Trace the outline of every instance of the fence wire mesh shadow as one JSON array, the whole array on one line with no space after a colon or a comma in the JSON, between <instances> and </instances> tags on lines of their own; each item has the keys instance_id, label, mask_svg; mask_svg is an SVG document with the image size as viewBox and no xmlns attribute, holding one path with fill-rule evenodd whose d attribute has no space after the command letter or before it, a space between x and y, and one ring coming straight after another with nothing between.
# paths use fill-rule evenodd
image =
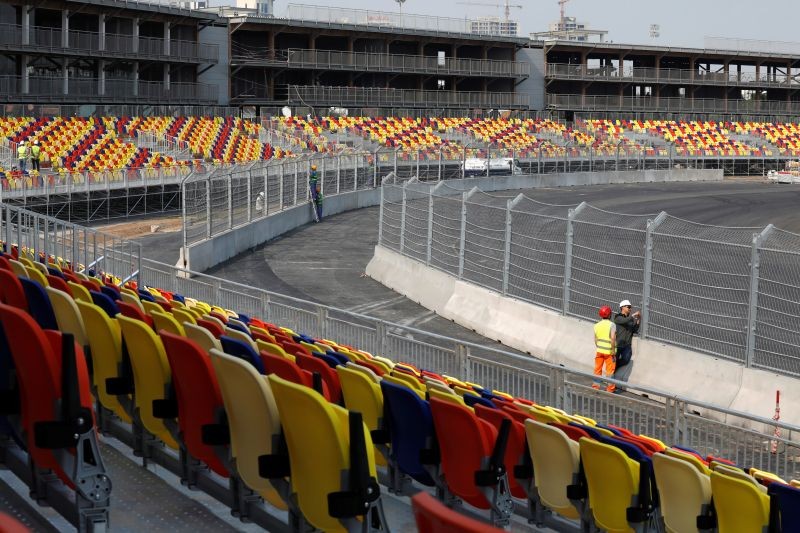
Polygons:
<instances>
[{"instance_id":1,"label":"fence wire mesh shadow","mask_svg":"<svg viewBox=\"0 0 800 533\"><path fill-rule=\"evenodd\" d=\"M451 181L430 185L413 179L404 183L385 182L382 193L379 244L476 285L575 317L593 320L599 307L628 299L642 311L641 336L760 368L800 377L800 280L800 235L775 228L733 228L705 225L682 220L662 212L649 215L631 215L603 210L585 203L575 206L547 204L515 192L487 193L474 188L466 191L468 181Z\"/></svg>"}]
</instances>

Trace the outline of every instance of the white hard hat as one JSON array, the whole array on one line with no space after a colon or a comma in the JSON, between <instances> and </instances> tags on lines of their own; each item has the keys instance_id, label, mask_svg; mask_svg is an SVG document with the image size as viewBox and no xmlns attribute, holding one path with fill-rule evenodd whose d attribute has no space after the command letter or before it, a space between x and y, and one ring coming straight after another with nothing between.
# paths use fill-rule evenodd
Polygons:
<instances>
[{"instance_id":1,"label":"white hard hat","mask_svg":"<svg viewBox=\"0 0 800 533\"><path fill-rule=\"evenodd\" d=\"M632 306L631 302L627 299L620 302L619 307L621 308L629 306Z\"/></svg>"}]
</instances>

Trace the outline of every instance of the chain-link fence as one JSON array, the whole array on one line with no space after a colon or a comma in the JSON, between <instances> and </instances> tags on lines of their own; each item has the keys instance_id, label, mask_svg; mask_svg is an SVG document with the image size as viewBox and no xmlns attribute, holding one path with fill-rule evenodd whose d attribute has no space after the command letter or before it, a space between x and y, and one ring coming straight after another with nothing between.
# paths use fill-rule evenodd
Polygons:
<instances>
[{"instance_id":1,"label":"chain-link fence","mask_svg":"<svg viewBox=\"0 0 800 533\"><path fill-rule=\"evenodd\" d=\"M594 320L599 307L628 299L642 311L641 336L757 367L791 375L800 375L800 248L800 235L773 228L732 228L697 224L661 213L633 215L606 211L585 203L576 206L550 205L516 193L485 193L476 188L466 192L459 189L460 180L429 186L414 179L401 185L383 184L379 244L464 280L511 297L553 309L567 315Z\"/></svg>"}]
</instances>

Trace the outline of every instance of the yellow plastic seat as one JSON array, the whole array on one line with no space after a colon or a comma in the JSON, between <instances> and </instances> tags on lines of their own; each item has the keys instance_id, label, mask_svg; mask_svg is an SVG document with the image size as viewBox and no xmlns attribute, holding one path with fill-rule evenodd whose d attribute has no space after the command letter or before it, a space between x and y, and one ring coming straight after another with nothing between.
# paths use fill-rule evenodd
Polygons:
<instances>
[{"instance_id":1,"label":"yellow plastic seat","mask_svg":"<svg viewBox=\"0 0 800 533\"><path fill-rule=\"evenodd\" d=\"M418 389L414 387L409 386L408 382L397 378L397 377L387 374L386 374L381 378L386 382L401 386L413 391L422 399L426 399L425 396L425 392Z\"/></svg>"},{"instance_id":2,"label":"yellow plastic seat","mask_svg":"<svg viewBox=\"0 0 800 533\"><path fill-rule=\"evenodd\" d=\"M359 412L363 415L363 420L370 432L383 428L383 415L384 411L382 391L379 384L365 374L351 367L359 365L339 365L336 369L340 382L346 409ZM377 453L375 459L377 464L383 466L387 464L386 458L388 454L386 448L375 445Z\"/></svg>"},{"instance_id":3,"label":"yellow plastic seat","mask_svg":"<svg viewBox=\"0 0 800 533\"><path fill-rule=\"evenodd\" d=\"M791 486L796 488L800 488L800 480L791 479L790 484Z\"/></svg>"},{"instance_id":4,"label":"yellow plastic seat","mask_svg":"<svg viewBox=\"0 0 800 533\"><path fill-rule=\"evenodd\" d=\"M390 373L390 376L403 383L409 388L413 389L424 394L425 388L423 384L419 380L414 377L403 372L394 371Z\"/></svg>"},{"instance_id":5,"label":"yellow plastic seat","mask_svg":"<svg viewBox=\"0 0 800 533\"><path fill-rule=\"evenodd\" d=\"M330 403L321 395L312 389L285 380L271 374L268 378L275 398L289 453L291 468L291 490L303 515L313 527L326 532L343 532L354 531L359 524L355 519L342 519L331 517L328 501L329 495L347 492L349 488L347 478L351 478L351 456L350 415L346 409ZM363 451L375 505L380 509L380 499L372 441L367 427L362 421L361 425L365 447ZM364 514L370 510L362 507Z\"/></svg>"},{"instance_id":6,"label":"yellow plastic seat","mask_svg":"<svg viewBox=\"0 0 800 533\"><path fill-rule=\"evenodd\" d=\"M274 337L265 329L256 326L250 325L249 329L252 333L262 335L266 337L271 340L274 344L275 340Z\"/></svg>"},{"instance_id":7,"label":"yellow plastic seat","mask_svg":"<svg viewBox=\"0 0 800 533\"><path fill-rule=\"evenodd\" d=\"M435 398L462 406L467 408L467 406L462 396L455 394L447 393L435 388L428 391L428 395L431 399Z\"/></svg>"},{"instance_id":8,"label":"yellow plastic seat","mask_svg":"<svg viewBox=\"0 0 800 533\"><path fill-rule=\"evenodd\" d=\"M91 296L88 289L82 285L71 281L68 282L68 285L72 293L73 297L76 301L82 301L88 303L93 303Z\"/></svg>"},{"instance_id":9,"label":"yellow plastic seat","mask_svg":"<svg viewBox=\"0 0 800 533\"><path fill-rule=\"evenodd\" d=\"M184 324L188 323L195 325L196 323L196 319L193 313L190 312L184 308L173 308L172 313L175 318L179 323Z\"/></svg>"},{"instance_id":10,"label":"yellow plastic seat","mask_svg":"<svg viewBox=\"0 0 800 533\"><path fill-rule=\"evenodd\" d=\"M749 474L738 468L730 466L729 465L716 462L711 463L712 470L754 485L757 489L766 494L767 492L767 488L759 483L756 479Z\"/></svg>"},{"instance_id":11,"label":"yellow plastic seat","mask_svg":"<svg viewBox=\"0 0 800 533\"><path fill-rule=\"evenodd\" d=\"M586 477L590 510L597 526L610 533L629 533L632 529L627 520L627 509L638 500L639 478L639 464L628 457L618 448L583 437L579 440L580 454Z\"/></svg>"},{"instance_id":12,"label":"yellow plastic seat","mask_svg":"<svg viewBox=\"0 0 800 533\"><path fill-rule=\"evenodd\" d=\"M122 340L120 327L116 319L110 319L103 309L93 304L80 300L74 301L81 314L87 332L93 366L93 383L97 397L101 405L115 414L125 422L130 423L133 412L129 394L122 397L107 392L107 380L119 378L122 365Z\"/></svg>"},{"instance_id":13,"label":"yellow plastic seat","mask_svg":"<svg viewBox=\"0 0 800 533\"><path fill-rule=\"evenodd\" d=\"M284 493L283 498L270 480L261 476L259 468L259 458L276 453L275 445L280 441L281 426L278 412L269 382L248 363L240 359L228 355L217 349L211 349L209 355L218 380L230 430L230 453L235 462L238 475L249 488L260 493L263 498L272 505L281 509L286 509L284 498L288 493L288 485L282 477L274 480Z\"/></svg>"},{"instance_id":14,"label":"yellow plastic seat","mask_svg":"<svg viewBox=\"0 0 800 533\"><path fill-rule=\"evenodd\" d=\"M453 390L457 395L462 396L469 395L477 397L481 396L473 389L471 388L464 388L457 385L453 388Z\"/></svg>"},{"instance_id":15,"label":"yellow plastic seat","mask_svg":"<svg viewBox=\"0 0 800 533\"><path fill-rule=\"evenodd\" d=\"M47 269L47 266L42 263L38 261L33 261L32 265L36 270L44 276L47 276L49 273ZM26 268L31 268L31 267L26 265Z\"/></svg>"},{"instance_id":16,"label":"yellow plastic seat","mask_svg":"<svg viewBox=\"0 0 800 533\"><path fill-rule=\"evenodd\" d=\"M151 302L147 300L140 300L146 314L151 315L155 312L164 312L164 308L160 305L154 302Z\"/></svg>"},{"instance_id":17,"label":"yellow plastic seat","mask_svg":"<svg viewBox=\"0 0 800 533\"><path fill-rule=\"evenodd\" d=\"M320 350L320 349L316 344L308 343L304 341L300 340L299 344L304 347L312 353L325 353L325 350Z\"/></svg>"},{"instance_id":18,"label":"yellow plastic seat","mask_svg":"<svg viewBox=\"0 0 800 533\"><path fill-rule=\"evenodd\" d=\"M445 384L436 380L426 380L426 387L429 393L430 391L435 390L441 393L456 396L456 392Z\"/></svg>"},{"instance_id":19,"label":"yellow plastic seat","mask_svg":"<svg viewBox=\"0 0 800 533\"><path fill-rule=\"evenodd\" d=\"M710 480L719 533L760 532L766 530L769 525L770 503L769 496L760 490L752 483L715 470L710 473Z\"/></svg>"},{"instance_id":20,"label":"yellow plastic seat","mask_svg":"<svg viewBox=\"0 0 800 533\"><path fill-rule=\"evenodd\" d=\"M144 428L172 448L177 449L178 444L171 430L177 427L172 419L164 419L154 416L153 401L166 400L171 381L171 372L164 347L160 338L143 322L120 315L117 316L129 354L133 372L135 393L135 409Z\"/></svg>"},{"instance_id":21,"label":"yellow plastic seat","mask_svg":"<svg viewBox=\"0 0 800 533\"><path fill-rule=\"evenodd\" d=\"M163 311L161 312L154 312L149 315L153 318L154 324L154 328L156 332L163 330L165 330L170 333L181 336L185 336L185 332L183 327L172 315Z\"/></svg>"},{"instance_id":22,"label":"yellow plastic seat","mask_svg":"<svg viewBox=\"0 0 800 533\"><path fill-rule=\"evenodd\" d=\"M528 448L533 464L535 485L542 504L547 508L565 517L572 519L579 519L579 512L567 497L567 487L573 484L579 473L580 463L580 448L578 443L570 439L561 429L529 419L525 423Z\"/></svg>"},{"instance_id":23,"label":"yellow plastic seat","mask_svg":"<svg viewBox=\"0 0 800 533\"><path fill-rule=\"evenodd\" d=\"M256 343L259 352L263 350L264 351L270 354L285 358L295 362L295 357L292 355L285 352L282 347L277 344L269 343L264 341L260 339L256 339Z\"/></svg>"},{"instance_id":24,"label":"yellow plastic seat","mask_svg":"<svg viewBox=\"0 0 800 533\"><path fill-rule=\"evenodd\" d=\"M197 343L204 351L208 352L212 349L222 350L220 341L213 336L206 328L189 323L184 323L183 325L186 337Z\"/></svg>"},{"instance_id":25,"label":"yellow plastic seat","mask_svg":"<svg viewBox=\"0 0 800 533\"><path fill-rule=\"evenodd\" d=\"M19 277L28 278L28 272L24 264L19 261L13 259L9 259L9 262L12 268L13 273Z\"/></svg>"},{"instance_id":26,"label":"yellow plastic seat","mask_svg":"<svg viewBox=\"0 0 800 533\"><path fill-rule=\"evenodd\" d=\"M390 373L392 369L392 365L390 365L379 359L375 358L367 360L371 363L374 364L383 370L384 374L385 375Z\"/></svg>"},{"instance_id":27,"label":"yellow plastic seat","mask_svg":"<svg viewBox=\"0 0 800 533\"><path fill-rule=\"evenodd\" d=\"M558 423L563 423L562 419L554 413L546 410L537 409L532 406L528 406L528 408L524 410L532 419L543 424L547 424L555 422Z\"/></svg>"},{"instance_id":28,"label":"yellow plastic seat","mask_svg":"<svg viewBox=\"0 0 800 533\"><path fill-rule=\"evenodd\" d=\"M141 310L143 313L145 310L140 299L136 296L132 294L129 290L125 289L121 289L120 294L121 300L124 302L134 306Z\"/></svg>"},{"instance_id":29,"label":"yellow plastic seat","mask_svg":"<svg viewBox=\"0 0 800 533\"><path fill-rule=\"evenodd\" d=\"M752 467L749 471L749 474L755 479L760 482L764 481L769 482L778 482L783 484L787 484L786 481L775 474Z\"/></svg>"},{"instance_id":30,"label":"yellow plastic seat","mask_svg":"<svg viewBox=\"0 0 800 533\"><path fill-rule=\"evenodd\" d=\"M657 453L652 456L653 465L657 486L659 491L662 514L668 533L697 532L697 516L708 514L711 502L711 486L709 476L700 472L691 462L663 453Z\"/></svg>"},{"instance_id":31,"label":"yellow plastic seat","mask_svg":"<svg viewBox=\"0 0 800 533\"><path fill-rule=\"evenodd\" d=\"M27 268L29 267L31 268L35 268L34 265L34 261L29 257L27 257L25 253L21 254L20 253L18 260L21 264Z\"/></svg>"},{"instance_id":32,"label":"yellow plastic seat","mask_svg":"<svg viewBox=\"0 0 800 533\"><path fill-rule=\"evenodd\" d=\"M83 347L89 346L88 338L82 316L74 300L65 292L50 287L46 287L46 291L49 297L55 315L59 330L65 333L69 333L73 335L76 342Z\"/></svg>"},{"instance_id":33,"label":"yellow plastic seat","mask_svg":"<svg viewBox=\"0 0 800 533\"><path fill-rule=\"evenodd\" d=\"M243 332L226 326L223 335L240 341L245 343L252 347L258 353L258 348L256 343L250 336Z\"/></svg>"},{"instance_id":34,"label":"yellow plastic seat","mask_svg":"<svg viewBox=\"0 0 800 533\"><path fill-rule=\"evenodd\" d=\"M673 448L665 448L662 453L674 458L688 462L696 468L699 472L708 476L711 470L699 459L697 457L682 450Z\"/></svg>"},{"instance_id":35,"label":"yellow plastic seat","mask_svg":"<svg viewBox=\"0 0 800 533\"><path fill-rule=\"evenodd\" d=\"M356 364L352 362L348 362L345 366L350 369L361 373L365 375L375 383L380 385L381 378L374 372L369 368Z\"/></svg>"},{"instance_id":36,"label":"yellow plastic seat","mask_svg":"<svg viewBox=\"0 0 800 533\"><path fill-rule=\"evenodd\" d=\"M216 317L209 314L207 314L202 317L205 321L206 320L212 321L219 325L223 330L226 328L226 324L223 321Z\"/></svg>"}]
</instances>

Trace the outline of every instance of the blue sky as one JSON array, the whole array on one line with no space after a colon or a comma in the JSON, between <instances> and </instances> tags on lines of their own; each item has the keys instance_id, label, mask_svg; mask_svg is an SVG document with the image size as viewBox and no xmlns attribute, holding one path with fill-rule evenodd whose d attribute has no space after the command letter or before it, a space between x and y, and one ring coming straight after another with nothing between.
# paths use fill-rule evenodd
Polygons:
<instances>
[{"instance_id":1,"label":"blue sky","mask_svg":"<svg viewBox=\"0 0 800 533\"><path fill-rule=\"evenodd\" d=\"M757 2L740 0L570 0L566 7L567 16L576 16L596 28L609 30L608 39L620 43L650 43L665 46L683 46L704 47L704 36L713 36L780 41L800 41L797 30L800 10L797 0L762 0ZM455 17L502 16L502 8L460 5L458 0L407 0L402 9L408 13ZM512 17L519 19L522 35L546 29L548 23L558 18L559 10L557 0L511 0L512 4L524 5L524 9L512 9ZM315 0L299 1L275 0L276 15L284 14L288 3L307 4L387 11L397 11L397 3L393 0ZM649 38L649 24L660 24L661 36L656 40ZM469 0L476 3L503 4L503 0Z\"/></svg>"}]
</instances>

